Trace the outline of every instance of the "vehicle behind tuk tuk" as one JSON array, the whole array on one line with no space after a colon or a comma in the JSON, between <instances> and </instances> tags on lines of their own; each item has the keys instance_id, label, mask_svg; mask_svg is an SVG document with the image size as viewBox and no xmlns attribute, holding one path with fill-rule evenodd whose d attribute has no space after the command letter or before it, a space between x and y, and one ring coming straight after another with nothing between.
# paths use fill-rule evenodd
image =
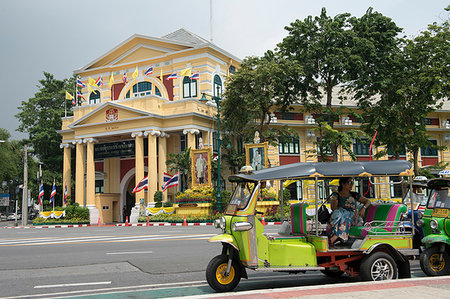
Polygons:
<instances>
[{"instance_id":1,"label":"vehicle behind tuk tuk","mask_svg":"<svg viewBox=\"0 0 450 299\"><path fill-rule=\"evenodd\" d=\"M210 238L208 242L217 242L222 244L222 252L210 261L206 270L206 278L210 286L217 291L231 291L237 286L241 278L247 278L246 268L259 272L277 272L298 273L313 270L321 270L325 275L336 277L346 273L353 277L358 275L364 280L385 280L410 277L410 266L408 257L418 255L418 250L413 249L413 231L400 230L400 220L403 214L407 212L407 207L402 204L372 204L365 212L364 225L350 228L353 240L343 247L330 247L326 225L320 225L318 217L319 200L318 180L327 178L354 177L412 176L412 166L408 161L400 160L385 161L308 163L297 163L267 169L230 176L229 180L237 185L222 218L215 221L215 227L222 229L222 234ZM284 180L293 180L306 179L315 181L315 217L308 219L306 212L309 203L303 202L291 205L290 222L284 222L282 227L289 230L280 230L278 234L268 234L264 232L264 227L256 216L256 207L258 196L266 181L280 180L281 190ZM281 194L281 206L283 206L283 199Z\"/></svg>"},{"instance_id":2,"label":"vehicle behind tuk tuk","mask_svg":"<svg viewBox=\"0 0 450 299\"><path fill-rule=\"evenodd\" d=\"M449 215L450 207L450 178L439 178L432 179L428 182L427 186L430 190L426 207L423 213L423 217L418 222L422 226L424 235L422 242L426 249L420 254L420 264L422 269L427 275L432 276L445 275L449 273L450 267L450 219Z\"/></svg>"}]
</instances>

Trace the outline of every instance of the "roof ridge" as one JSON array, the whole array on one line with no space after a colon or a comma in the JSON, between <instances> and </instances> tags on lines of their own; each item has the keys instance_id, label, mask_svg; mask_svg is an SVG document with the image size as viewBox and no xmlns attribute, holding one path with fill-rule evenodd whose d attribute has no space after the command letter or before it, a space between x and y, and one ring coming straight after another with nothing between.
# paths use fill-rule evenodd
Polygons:
<instances>
[{"instance_id":1,"label":"roof ridge","mask_svg":"<svg viewBox=\"0 0 450 299\"><path fill-rule=\"evenodd\" d=\"M202 37L197 35L186 29L182 27L178 29L163 36L161 37L167 39L174 40L191 43L192 44L209 44L210 42ZM186 38L187 35L190 38Z\"/></svg>"}]
</instances>

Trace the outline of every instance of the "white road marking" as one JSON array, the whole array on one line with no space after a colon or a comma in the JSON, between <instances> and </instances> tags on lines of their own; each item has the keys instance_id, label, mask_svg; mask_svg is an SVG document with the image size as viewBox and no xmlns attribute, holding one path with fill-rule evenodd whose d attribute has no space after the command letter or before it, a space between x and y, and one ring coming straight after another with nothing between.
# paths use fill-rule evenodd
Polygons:
<instances>
[{"instance_id":1,"label":"white road marking","mask_svg":"<svg viewBox=\"0 0 450 299\"><path fill-rule=\"evenodd\" d=\"M35 289L42 288L50 288L65 287L80 286L99 285L111 284L113 282L109 281L104 281L106 282L93 282L79 283L65 284L47 285L39 285L34 287Z\"/></svg>"},{"instance_id":2,"label":"white road marking","mask_svg":"<svg viewBox=\"0 0 450 299\"><path fill-rule=\"evenodd\" d=\"M152 251L136 251L134 252L115 252L105 253L108 255L117 255L128 254L126 255L131 254L145 254L152 253Z\"/></svg>"}]
</instances>

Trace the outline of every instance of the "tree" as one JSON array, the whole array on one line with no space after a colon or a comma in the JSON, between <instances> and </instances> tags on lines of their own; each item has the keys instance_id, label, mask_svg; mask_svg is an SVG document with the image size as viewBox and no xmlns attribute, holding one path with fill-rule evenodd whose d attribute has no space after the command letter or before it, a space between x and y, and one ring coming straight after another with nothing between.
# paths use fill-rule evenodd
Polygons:
<instances>
[{"instance_id":1,"label":"tree","mask_svg":"<svg viewBox=\"0 0 450 299\"><path fill-rule=\"evenodd\" d=\"M261 142L268 141L276 144L278 138L283 137L291 136L293 132L286 127L280 128L270 126L271 119L270 114L275 108L285 112L295 100L295 95L288 91L288 86L292 85L290 81L302 81L302 72L298 65L280 58L271 51L267 51L263 57L247 57L243 62L239 70L232 76L227 79L226 88L221 106L221 109L224 127L226 134L225 138L231 139L235 138L242 143L253 139L255 132L259 131L261 138Z\"/></svg>"},{"instance_id":2,"label":"tree","mask_svg":"<svg viewBox=\"0 0 450 299\"><path fill-rule=\"evenodd\" d=\"M380 97L377 101L370 101L366 99L361 99L359 105L365 113L365 128L369 131L378 130L377 145L386 145L386 150L382 154L390 153L398 157L399 153L403 152L407 149L413 153L414 170L416 175L419 175L418 158L418 153L421 147L434 147L441 150L443 147L434 146L428 139L425 120L430 113L440 106L447 96L449 91L448 64L450 60L450 47L449 43L450 37L448 20L440 25L435 23L429 26L428 30L411 40L403 40L402 45L392 57L391 70L384 78L383 84L372 86L374 92L378 90Z\"/></svg>"},{"instance_id":3,"label":"tree","mask_svg":"<svg viewBox=\"0 0 450 299\"><path fill-rule=\"evenodd\" d=\"M358 138L364 132L335 130L334 123L339 120L342 113L355 114L352 110L343 106L339 109L333 109L333 98L336 94L341 102L346 99L347 92L344 87L357 77L362 69L370 70L376 73L387 71L381 69L385 66L374 63L364 65L365 57L370 57L374 62L384 56L395 44L395 40L392 34L400 31L391 20L369 9L361 19L351 18L349 13L340 14L331 19L323 7L320 16L315 17L309 16L304 21L298 20L285 27L288 34L278 46L281 54L287 61L295 61L303 67L305 78L303 82L296 82L287 90L300 96L300 101L307 111L314 115L318 128L319 136L317 142L319 153L323 159L330 150L334 161L338 161L338 147L341 146L353 156L351 147L353 138ZM385 50L379 51L375 48L380 46ZM326 102L321 101L325 96Z\"/></svg>"},{"instance_id":4,"label":"tree","mask_svg":"<svg viewBox=\"0 0 450 299\"><path fill-rule=\"evenodd\" d=\"M16 179L20 177L22 160L20 154L16 148L18 146L19 146L17 142L13 141L9 141L10 133L6 129L0 128L0 140L3 140L5 142L0 143L0 183L5 182L9 182Z\"/></svg>"},{"instance_id":5,"label":"tree","mask_svg":"<svg viewBox=\"0 0 450 299\"><path fill-rule=\"evenodd\" d=\"M56 132L62 128L62 119L65 115L65 107L68 107L68 116L72 115L71 106L71 101L65 99L65 92L74 93L74 84L75 76L70 79L58 80L50 73L44 72L44 79L40 80L38 85L39 91L35 93L34 97L22 102L19 108L20 112L16 115L19 121L19 126L18 131L29 134L29 142L34 150L34 154L43 164L43 173L45 190L50 192L52 181L56 178L58 188L62 191L62 167L63 153L60 148L62 136ZM62 192L57 192L58 202L62 202Z\"/></svg>"}]
</instances>

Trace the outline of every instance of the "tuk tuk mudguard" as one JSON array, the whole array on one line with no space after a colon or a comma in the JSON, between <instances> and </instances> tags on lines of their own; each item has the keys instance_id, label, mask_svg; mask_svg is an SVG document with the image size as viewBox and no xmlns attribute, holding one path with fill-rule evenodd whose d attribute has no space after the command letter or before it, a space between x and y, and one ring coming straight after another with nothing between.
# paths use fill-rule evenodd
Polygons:
<instances>
[{"instance_id":1,"label":"tuk tuk mudguard","mask_svg":"<svg viewBox=\"0 0 450 299\"><path fill-rule=\"evenodd\" d=\"M218 242L230 245L232 247L238 251L239 251L239 248L235 239L232 235L228 234L221 234L211 237L212 238L208 239L208 242Z\"/></svg>"},{"instance_id":2,"label":"tuk tuk mudguard","mask_svg":"<svg viewBox=\"0 0 450 299\"><path fill-rule=\"evenodd\" d=\"M422 243L427 246L430 246L437 243L444 243L442 244L450 245L450 238L446 235L440 234L442 235L432 234L427 236L422 239Z\"/></svg>"}]
</instances>

